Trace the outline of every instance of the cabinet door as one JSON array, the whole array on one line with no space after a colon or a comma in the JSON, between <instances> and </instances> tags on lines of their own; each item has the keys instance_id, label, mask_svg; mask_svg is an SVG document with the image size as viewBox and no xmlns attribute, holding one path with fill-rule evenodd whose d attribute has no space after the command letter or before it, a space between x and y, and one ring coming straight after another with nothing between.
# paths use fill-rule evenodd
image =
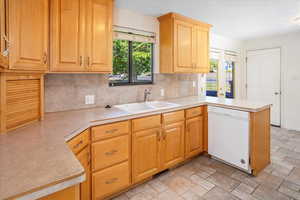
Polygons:
<instances>
[{"instance_id":1,"label":"cabinet door","mask_svg":"<svg viewBox=\"0 0 300 200\"><path fill-rule=\"evenodd\" d=\"M9 0L9 37L9 68L17 70L46 70L48 63L48 46L49 42L48 38L49 24L49 17L48 12L49 8L48 4L48 0L28 0L24 1L14 0Z\"/></svg>"},{"instance_id":2,"label":"cabinet door","mask_svg":"<svg viewBox=\"0 0 300 200\"><path fill-rule=\"evenodd\" d=\"M133 161L133 182L135 183L153 175L159 171L159 154L160 134L160 130L161 129L158 128L154 129L150 129L133 133L133 153L132 157Z\"/></svg>"},{"instance_id":3,"label":"cabinet door","mask_svg":"<svg viewBox=\"0 0 300 200\"><path fill-rule=\"evenodd\" d=\"M192 72L193 70L193 25L189 23L177 20L175 20L174 29L174 71L177 72Z\"/></svg>"},{"instance_id":4,"label":"cabinet door","mask_svg":"<svg viewBox=\"0 0 300 200\"><path fill-rule=\"evenodd\" d=\"M209 71L209 31L207 28L203 28L198 26L195 26L194 29L194 36L193 40L194 48L194 52L195 72L200 73L208 73Z\"/></svg>"},{"instance_id":5,"label":"cabinet door","mask_svg":"<svg viewBox=\"0 0 300 200\"><path fill-rule=\"evenodd\" d=\"M188 158L194 156L203 151L203 132L204 128L203 123L203 117L201 116L193 118L187 120L186 123L186 158Z\"/></svg>"},{"instance_id":6,"label":"cabinet door","mask_svg":"<svg viewBox=\"0 0 300 200\"><path fill-rule=\"evenodd\" d=\"M80 152L76 155L78 160L79 160L82 165L83 166L85 170L86 178L85 182L81 183L80 186L80 192L81 200L87 200L91 199L91 182L90 165L90 150L88 145L86 148L85 148Z\"/></svg>"},{"instance_id":7,"label":"cabinet door","mask_svg":"<svg viewBox=\"0 0 300 200\"><path fill-rule=\"evenodd\" d=\"M112 0L87 0L87 60L88 70L92 71L105 72L112 72Z\"/></svg>"},{"instance_id":8,"label":"cabinet door","mask_svg":"<svg viewBox=\"0 0 300 200\"><path fill-rule=\"evenodd\" d=\"M51 71L61 71L68 72L85 71L84 63L85 27L85 0L52 0L51 15L52 18L51 31L52 38L51 43Z\"/></svg>"},{"instance_id":9,"label":"cabinet door","mask_svg":"<svg viewBox=\"0 0 300 200\"><path fill-rule=\"evenodd\" d=\"M184 121L180 122L165 126L165 127L162 134L162 146L161 150L162 162L162 170L166 169L179 163L183 161L184 159Z\"/></svg>"},{"instance_id":10,"label":"cabinet door","mask_svg":"<svg viewBox=\"0 0 300 200\"><path fill-rule=\"evenodd\" d=\"M6 0L0 0L0 67L7 68L8 66L8 57L7 53L8 47L8 31L7 33L8 27L8 11L7 7L8 5Z\"/></svg>"}]
</instances>

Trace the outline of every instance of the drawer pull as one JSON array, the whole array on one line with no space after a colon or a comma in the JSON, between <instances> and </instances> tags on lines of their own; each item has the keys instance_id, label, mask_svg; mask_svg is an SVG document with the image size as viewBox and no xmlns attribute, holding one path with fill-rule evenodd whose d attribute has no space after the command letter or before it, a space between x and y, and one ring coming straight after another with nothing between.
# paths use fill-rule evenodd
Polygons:
<instances>
[{"instance_id":1,"label":"drawer pull","mask_svg":"<svg viewBox=\"0 0 300 200\"><path fill-rule=\"evenodd\" d=\"M104 153L106 154L104 155L111 156L118 152L117 150L113 150L109 152Z\"/></svg>"},{"instance_id":2,"label":"drawer pull","mask_svg":"<svg viewBox=\"0 0 300 200\"><path fill-rule=\"evenodd\" d=\"M112 184L116 182L117 180L118 182L118 178L113 178L104 182L106 183L104 184Z\"/></svg>"},{"instance_id":3,"label":"drawer pull","mask_svg":"<svg viewBox=\"0 0 300 200\"><path fill-rule=\"evenodd\" d=\"M83 141L81 139L80 142L73 146L74 149L79 147L82 143L83 145Z\"/></svg>"},{"instance_id":4,"label":"drawer pull","mask_svg":"<svg viewBox=\"0 0 300 200\"><path fill-rule=\"evenodd\" d=\"M119 130L117 129L113 129L111 130L107 130L105 133L111 134L116 132L117 131Z\"/></svg>"}]
</instances>

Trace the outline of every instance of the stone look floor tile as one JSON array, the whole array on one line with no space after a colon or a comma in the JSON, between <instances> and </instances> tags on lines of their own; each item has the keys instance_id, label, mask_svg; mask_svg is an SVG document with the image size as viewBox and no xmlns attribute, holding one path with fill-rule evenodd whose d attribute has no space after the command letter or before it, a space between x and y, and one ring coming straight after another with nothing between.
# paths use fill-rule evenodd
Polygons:
<instances>
[{"instance_id":1,"label":"stone look floor tile","mask_svg":"<svg viewBox=\"0 0 300 200\"><path fill-rule=\"evenodd\" d=\"M181 194L185 193L191 187L194 185L191 181L183 177L179 176L173 176L163 181L162 182L171 190L180 195Z\"/></svg>"},{"instance_id":2,"label":"stone look floor tile","mask_svg":"<svg viewBox=\"0 0 300 200\"><path fill-rule=\"evenodd\" d=\"M213 189L206 193L203 197L205 200L237 200L240 198L238 198L222 189L218 187L214 187Z\"/></svg>"},{"instance_id":3,"label":"stone look floor tile","mask_svg":"<svg viewBox=\"0 0 300 200\"><path fill-rule=\"evenodd\" d=\"M290 174L287 178L287 180L289 180L291 182L296 183L294 184L300 185L300 168L294 168Z\"/></svg>"},{"instance_id":4,"label":"stone look floor tile","mask_svg":"<svg viewBox=\"0 0 300 200\"><path fill-rule=\"evenodd\" d=\"M159 194L158 195L157 199L160 200L183 200L183 198L178 195L174 192L169 190L167 190Z\"/></svg>"},{"instance_id":5,"label":"stone look floor tile","mask_svg":"<svg viewBox=\"0 0 300 200\"><path fill-rule=\"evenodd\" d=\"M251 193L256 189L252 187L243 183L241 183L235 190L239 191L243 193L251 194Z\"/></svg>"},{"instance_id":6,"label":"stone look floor tile","mask_svg":"<svg viewBox=\"0 0 300 200\"><path fill-rule=\"evenodd\" d=\"M169 188L158 179L154 179L148 182L148 184L154 189L158 192L162 192L168 189Z\"/></svg>"},{"instance_id":7,"label":"stone look floor tile","mask_svg":"<svg viewBox=\"0 0 300 200\"><path fill-rule=\"evenodd\" d=\"M260 184L268 187L273 189L277 189L283 181L283 178L273 175L263 171L264 172L260 172L257 177L255 177L251 178Z\"/></svg>"},{"instance_id":8,"label":"stone look floor tile","mask_svg":"<svg viewBox=\"0 0 300 200\"><path fill-rule=\"evenodd\" d=\"M256 197L257 199L264 200L290 200L291 198L267 186L261 185L254 191L253 196Z\"/></svg>"},{"instance_id":9,"label":"stone look floor tile","mask_svg":"<svg viewBox=\"0 0 300 200\"><path fill-rule=\"evenodd\" d=\"M208 181L212 183L229 192L230 192L236 188L240 183L240 181L238 181L222 174L218 172L215 173L207 178Z\"/></svg>"},{"instance_id":10,"label":"stone look floor tile","mask_svg":"<svg viewBox=\"0 0 300 200\"><path fill-rule=\"evenodd\" d=\"M207 190L211 190L211 189L216 186L212 183L208 181L203 178L198 176L199 175L194 175L190 177L190 179L192 182L193 183L199 185Z\"/></svg>"},{"instance_id":11,"label":"stone look floor tile","mask_svg":"<svg viewBox=\"0 0 300 200\"><path fill-rule=\"evenodd\" d=\"M278 191L291 197L297 200L300 200L300 185L297 185L288 181L284 181L281 185L279 189L278 190Z\"/></svg>"},{"instance_id":12,"label":"stone look floor tile","mask_svg":"<svg viewBox=\"0 0 300 200\"><path fill-rule=\"evenodd\" d=\"M256 198L250 194L242 192L236 189L231 192L232 194L240 199L245 200L257 200L257 198Z\"/></svg>"}]
</instances>

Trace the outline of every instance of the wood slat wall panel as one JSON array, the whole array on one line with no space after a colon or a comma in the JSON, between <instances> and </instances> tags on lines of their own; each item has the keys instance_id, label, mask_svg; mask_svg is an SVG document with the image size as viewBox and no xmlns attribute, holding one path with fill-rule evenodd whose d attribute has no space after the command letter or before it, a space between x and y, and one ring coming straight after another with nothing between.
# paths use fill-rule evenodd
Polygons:
<instances>
[{"instance_id":1,"label":"wood slat wall panel","mask_svg":"<svg viewBox=\"0 0 300 200\"><path fill-rule=\"evenodd\" d=\"M5 98L5 104L1 106L4 108L0 116L2 120L2 132L16 128L28 123L34 121L38 120L42 118L42 107L43 103L42 97L43 89L42 91L43 80L42 76L17 75L8 75L2 74L4 84L5 82L5 87L3 87L1 93Z\"/></svg>"}]
</instances>

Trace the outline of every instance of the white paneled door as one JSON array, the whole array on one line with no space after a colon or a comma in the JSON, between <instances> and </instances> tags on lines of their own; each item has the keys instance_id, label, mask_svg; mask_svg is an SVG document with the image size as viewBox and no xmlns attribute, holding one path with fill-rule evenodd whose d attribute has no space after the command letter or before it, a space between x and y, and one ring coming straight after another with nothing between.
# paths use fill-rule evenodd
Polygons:
<instances>
[{"instance_id":1,"label":"white paneled door","mask_svg":"<svg viewBox=\"0 0 300 200\"><path fill-rule=\"evenodd\" d=\"M280 48L276 48L272 49L258 50L248 51L247 54L247 99L251 101L258 102L263 102L272 103L273 105L271 109L271 124L273 125L280 126L281 124L280 116L281 94L281 81L280 77L281 71L281 52Z\"/></svg>"}]
</instances>

